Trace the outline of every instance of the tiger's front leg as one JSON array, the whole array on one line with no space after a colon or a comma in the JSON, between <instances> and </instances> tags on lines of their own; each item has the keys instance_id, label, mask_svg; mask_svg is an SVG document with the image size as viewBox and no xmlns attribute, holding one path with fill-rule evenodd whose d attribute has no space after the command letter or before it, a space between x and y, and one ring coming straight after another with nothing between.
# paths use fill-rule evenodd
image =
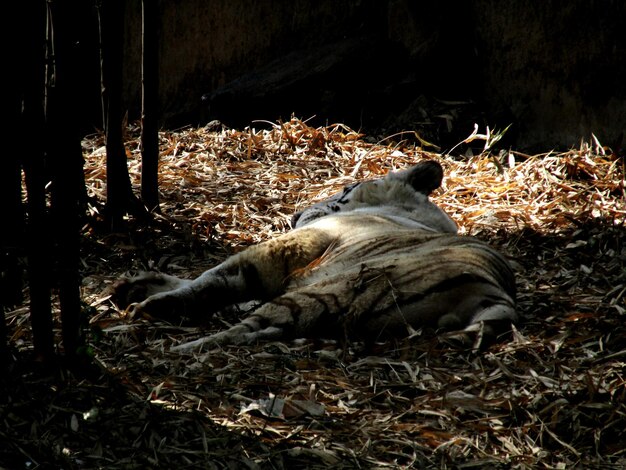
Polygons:
<instances>
[{"instance_id":1,"label":"tiger's front leg","mask_svg":"<svg viewBox=\"0 0 626 470\"><path fill-rule=\"evenodd\" d=\"M301 229L286 234L280 237L249 248L240 253L229 258L221 264L205 272L194 280L183 284L174 289L151 295L134 305L134 312L167 319L176 319L182 316L197 320L201 320L227 306L251 300L264 300L271 299L284 292L292 273L302 269L321 256L333 242L334 238L331 234L310 229Z\"/></svg>"},{"instance_id":2,"label":"tiger's front leg","mask_svg":"<svg viewBox=\"0 0 626 470\"><path fill-rule=\"evenodd\" d=\"M210 314L231 303L236 303L237 286L241 284L241 278L245 279L245 274L226 269L220 265L205 272L195 280L191 280L172 289L165 289L147 296L131 305L131 310L134 315L143 315L170 320L174 320L184 317L192 319L200 319L203 313ZM234 299L230 303L229 299Z\"/></svg>"}]
</instances>

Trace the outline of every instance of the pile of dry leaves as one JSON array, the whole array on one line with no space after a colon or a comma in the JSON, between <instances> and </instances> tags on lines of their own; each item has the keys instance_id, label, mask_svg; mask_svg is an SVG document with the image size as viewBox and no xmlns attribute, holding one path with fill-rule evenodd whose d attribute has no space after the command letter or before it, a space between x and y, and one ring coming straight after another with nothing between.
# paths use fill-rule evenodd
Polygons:
<instances>
[{"instance_id":1,"label":"pile of dry leaves","mask_svg":"<svg viewBox=\"0 0 626 470\"><path fill-rule=\"evenodd\" d=\"M37 381L38 371L31 371L13 401L0 438L10 443L0 458L11 455L20 466L61 465L65 468L537 468L626 468L626 205L623 158L595 142L567 152L529 156L514 152L458 156L427 152L409 141L373 142L340 124L316 129L295 118L290 122L265 125L263 130L201 128L161 133L160 185L163 209L150 228L138 227L127 234L104 235L87 225L84 234L84 299L89 308L89 338L98 372L92 379L59 378L53 383ZM225 327L236 319L219 314L204 330L124 316L103 292L123 271L152 268L191 278L235 251L288 229L290 214L354 181L383 174L425 158L438 159L447 175L434 200L458 222L461 231L489 241L514 260L518 275L519 309L525 320L513 337L482 352L460 349L432 331L365 350L361 344L314 340L227 347L182 354L169 352L170 346ZM105 155L100 135L84 141L87 183L96 220L105 196ZM17 348L29 349L25 308L8 314ZM129 168L135 185L139 182L140 163L137 131L130 128L127 143Z\"/></svg>"}]
</instances>

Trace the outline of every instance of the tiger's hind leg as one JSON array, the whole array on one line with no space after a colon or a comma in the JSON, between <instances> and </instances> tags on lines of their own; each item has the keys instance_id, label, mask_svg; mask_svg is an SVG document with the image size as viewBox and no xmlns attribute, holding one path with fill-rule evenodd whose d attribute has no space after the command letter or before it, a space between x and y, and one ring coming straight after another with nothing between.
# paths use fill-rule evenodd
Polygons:
<instances>
[{"instance_id":1,"label":"tiger's hind leg","mask_svg":"<svg viewBox=\"0 0 626 470\"><path fill-rule=\"evenodd\" d=\"M189 342L174 346L171 350L182 352L192 350L204 345L251 344L261 341L284 340L307 337L335 335L341 329L338 323L341 311L346 309L346 304L337 302L338 296L334 295L333 290L335 286L331 284L323 287L308 288L284 294L260 306L240 322L226 330Z\"/></svg>"}]
</instances>

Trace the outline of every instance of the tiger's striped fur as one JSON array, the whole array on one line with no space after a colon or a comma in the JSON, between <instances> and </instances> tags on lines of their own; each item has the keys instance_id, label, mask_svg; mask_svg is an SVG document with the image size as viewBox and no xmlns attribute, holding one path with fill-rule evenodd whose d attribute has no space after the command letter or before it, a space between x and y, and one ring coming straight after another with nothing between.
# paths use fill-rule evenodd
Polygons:
<instances>
[{"instance_id":1,"label":"tiger's striped fur","mask_svg":"<svg viewBox=\"0 0 626 470\"><path fill-rule=\"evenodd\" d=\"M133 309L157 317L205 317L227 306L255 299L262 301L260 306L240 322L229 329L186 345L195 346L206 342L223 343L250 343L258 340L309 337L347 336L374 340L382 336L400 336L421 326L458 330L482 324L490 326L516 322L514 275L506 259L488 245L473 237L457 235L457 225L427 197L442 183L443 170L436 161L424 161L404 171L392 172L384 177L347 186L342 192L295 215L292 221L293 230L277 238L249 248L207 271L194 280L184 280L158 273L150 273L119 281L115 287L121 305L135 302Z\"/></svg>"}]
</instances>

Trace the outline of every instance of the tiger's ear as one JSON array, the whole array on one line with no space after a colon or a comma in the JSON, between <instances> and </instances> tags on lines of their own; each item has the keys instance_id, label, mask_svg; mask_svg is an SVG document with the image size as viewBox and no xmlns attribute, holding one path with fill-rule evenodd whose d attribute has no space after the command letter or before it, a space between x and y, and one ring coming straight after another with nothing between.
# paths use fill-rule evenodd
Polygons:
<instances>
[{"instance_id":1,"label":"tiger's ear","mask_svg":"<svg viewBox=\"0 0 626 470\"><path fill-rule=\"evenodd\" d=\"M443 170L440 164L433 160L427 160L421 162L406 170L394 173L394 177L400 178L412 186L415 190L429 196L435 189L440 187L443 177Z\"/></svg>"}]
</instances>

